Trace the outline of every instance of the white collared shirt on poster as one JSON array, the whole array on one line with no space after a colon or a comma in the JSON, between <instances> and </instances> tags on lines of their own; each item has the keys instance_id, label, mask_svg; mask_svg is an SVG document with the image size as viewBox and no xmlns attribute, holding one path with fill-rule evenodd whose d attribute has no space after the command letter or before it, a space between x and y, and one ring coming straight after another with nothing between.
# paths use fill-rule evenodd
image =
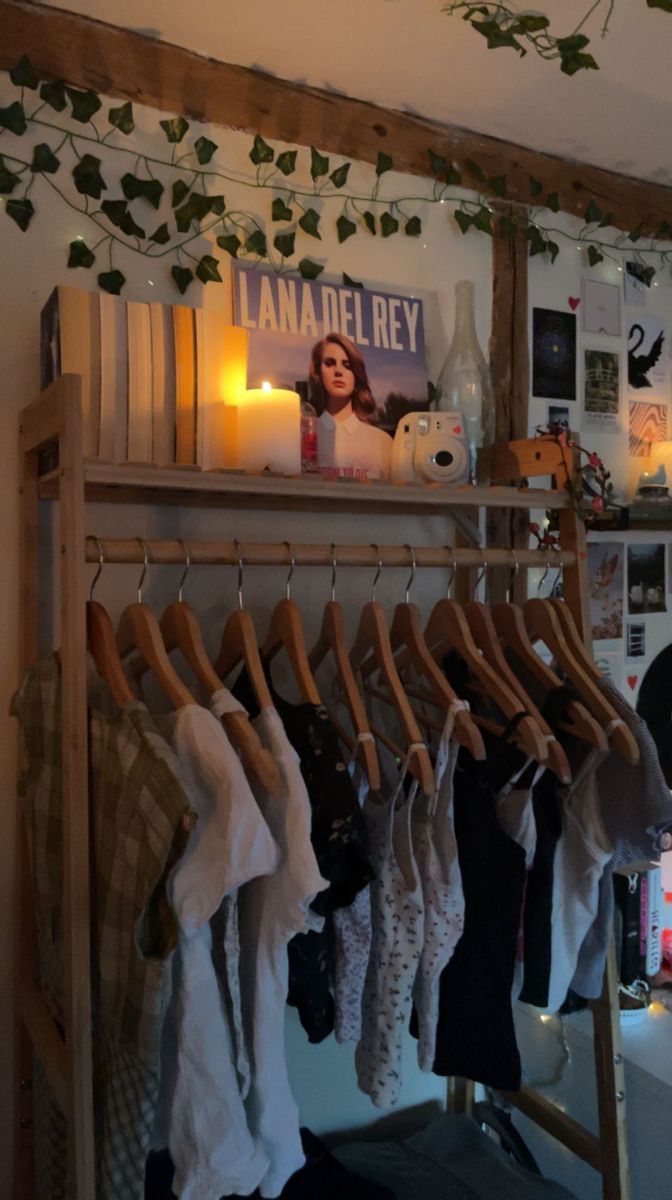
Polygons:
<instances>
[{"instance_id":1,"label":"white collared shirt on poster","mask_svg":"<svg viewBox=\"0 0 672 1200\"><path fill-rule=\"evenodd\" d=\"M393 439L383 430L360 419L349 404L336 418L325 409L318 421L318 461L320 468L330 468L353 469L368 478L390 478Z\"/></svg>"}]
</instances>

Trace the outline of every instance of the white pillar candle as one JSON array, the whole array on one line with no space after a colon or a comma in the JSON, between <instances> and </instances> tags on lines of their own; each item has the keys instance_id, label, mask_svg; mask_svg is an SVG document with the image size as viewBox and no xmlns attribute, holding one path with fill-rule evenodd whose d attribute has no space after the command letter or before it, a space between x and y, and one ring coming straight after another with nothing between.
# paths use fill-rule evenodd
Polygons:
<instances>
[{"instance_id":1,"label":"white pillar candle","mask_svg":"<svg viewBox=\"0 0 672 1200\"><path fill-rule=\"evenodd\" d=\"M290 475L299 474L301 469L300 448L300 396L291 390L273 388L270 383L264 382L261 388L247 390L238 397L237 416L238 465L247 471L259 472L268 469Z\"/></svg>"}]
</instances>

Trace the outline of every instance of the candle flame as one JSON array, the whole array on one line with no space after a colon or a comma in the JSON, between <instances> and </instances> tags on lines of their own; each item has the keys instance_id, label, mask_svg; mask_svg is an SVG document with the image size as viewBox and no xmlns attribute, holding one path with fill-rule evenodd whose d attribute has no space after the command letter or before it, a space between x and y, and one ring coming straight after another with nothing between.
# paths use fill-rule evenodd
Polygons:
<instances>
[{"instance_id":1,"label":"candle flame","mask_svg":"<svg viewBox=\"0 0 672 1200\"><path fill-rule=\"evenodd\" d=\"M272 391L272 385L268 380L264 380L261 385L263 391L268 392Z\"/></svg>"}]
</instances>

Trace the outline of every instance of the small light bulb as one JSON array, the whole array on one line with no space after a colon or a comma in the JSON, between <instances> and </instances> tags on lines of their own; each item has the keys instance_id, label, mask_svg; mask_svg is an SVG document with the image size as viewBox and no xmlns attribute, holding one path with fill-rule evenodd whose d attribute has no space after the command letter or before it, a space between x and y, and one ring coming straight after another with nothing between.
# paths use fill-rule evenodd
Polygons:
<instances>
[{"instance_id":1,"label":"small light bulb","mask_svg":"<svg viewBox=\"0 0 672 1200\"><path fill-rule=\"evenodd\" d=\"M443 205L445 202L446 201L442 198L439 203Z\"/></svg>"},{"instance_id":2,"label":"small light bulb","mask_svg":"<svg viewBox=\"0 0 672 1200\"><path fill-rule=\"evenodd\" d=\"M147 281L150 286L154 286L154 282L150 279L147 280Z\"/></svg>"},{"instance_id":3,"label":"small light bulb","mask_svg":"<svg viewBox=\"0 0 672 1200\"><path fill-rule=\"evenodd\" d=\"M619 272L622 272L623 270L622 266L618 266L618 268L617 268Z\"/></svg>"},{"instance_id":4,"label":"small light bulb","mask_svg":"<svg viewBox=\"0 0 672 1200\"><path fill-rule=\"evenodd\" d=\"M658 287L659 285L657 281L654 281L653 284L654 287Z\"/></svg>"},{"instance_id":5,"label":"small light bulb","mask_svg":"<svg viewBox=\"0 0 672 1200\"><path fill-rule=\"evenodd\" d=\"M540 1014L540 1020L545 1024L553 1020L552 1014Z\"/></svg>"},{"instance_id":6,"label":"small light bulb","mask_svg":"<svg viewBox=\"0 0 672 1200\"><path fill-rule=\"evenodd\" d=\"M576 249L578 250L576 251L581 251L582 247L580 243L577 243Z\"/></svg>"}]
</instances>

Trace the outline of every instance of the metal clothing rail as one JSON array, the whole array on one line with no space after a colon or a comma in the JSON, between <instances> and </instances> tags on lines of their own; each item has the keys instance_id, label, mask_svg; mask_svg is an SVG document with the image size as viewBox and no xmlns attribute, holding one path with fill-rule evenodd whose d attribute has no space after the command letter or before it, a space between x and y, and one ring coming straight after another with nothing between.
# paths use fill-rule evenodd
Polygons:
<instances>
[{"instance_id":1,"label":"metal clothing rail","mask_svg":"<svg viewBox=\"0 0 672 1200\"><path fill-rule=\"evenodd\" d=\"M515 551L499 548L488 549L366 544L333 545L329 543L308 544L289 542L272 543L216 541L97 538L90 534L86 540L86 561L90 563L121 564L142 564L145 560L152 565L184 565L188 554L190 565L236 565L241 557L245 566L289 566L293 560L295 566L332 567L335 558L338 567L408 567L414 561L417 568L496 568L557 568L576 564L576 554L572 551L555 550L547 551L522 549Z\"/></svg>"}]
</instances>

